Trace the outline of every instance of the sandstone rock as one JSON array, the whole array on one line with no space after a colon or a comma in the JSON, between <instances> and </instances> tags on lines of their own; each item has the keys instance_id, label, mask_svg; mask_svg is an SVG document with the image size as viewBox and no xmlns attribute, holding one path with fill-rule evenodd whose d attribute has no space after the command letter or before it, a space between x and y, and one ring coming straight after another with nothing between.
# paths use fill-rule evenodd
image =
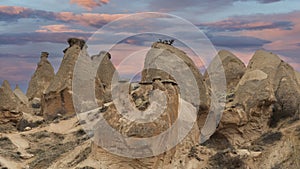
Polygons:
<instances>
[{"instance_id":1,"label":"sandstone rock","mask_svg":"<svg viewBox=\"0 0 300 169\"><path fill-rule=\"evenodd\" d=\"M298 84L300 85L300 72L296 71L295 70L295 74L297 79Z\"/></svg>"},{"instance_id":2,"label":"sandstone rock","mask_svg":"<svg viewBox=\"0 0 300 169\"><path fill-rule=\"evenodd\" d=\"M201 143L207 140L215 131L220 121L222 116L222 112L224 111L224 106L226 102L232 102L233 100L234 92L233 92L240 79L243 75L245 71L245 66L241 60L240 60L230 52L223 50L221 50L218 54L212 61L209 65L205 73L204 77L209 90L209 95L211 98L210 109L207 115L200 114L197 121L199 126L203 126L201 130ZM223 117L223 121L237 122L239 124L241 123L239 119L231 117Z\"/></svg>"},{"instance_id":3,"label":"sandstone rock","mask_svg":"<svg viewBox=\"0 0 300 169\"><path fill-rule=\"evenodd\" d=\"M14 99L16 99L16 98L8 81L6 80L4 80L2 84L2 86L9 97L10 97Z\"/></svg>"},{"instance_id":4,"label":"sandstone rock","mask_svg":"<svg viewBox=\"0 0 300 169\"><path fill-rule=\"evenodd\" d=\"M111 55L107 52L103 51L96 55L95 55L91 57L93 62L99 64L98 66L97 73L95 80L95 82L96 90L95 88L96 97L98 100L98 104L101 105L104 103L106 103L112 101L111 91L112 86L111 85L114 77L117 78L118 78L118 74L114 66L110 60L111 59Z\"/></svg>"},{"instance_id":5,"label":"sandstone rock","mask_svg":"<svg viewBox=\"0 0 300 169\"><path fill-rule=\"evenodd\" d=\"M31 102L31 107L35 109L40 109L41 107L41 99L39 98L33 98L33 100Z\"/></svg>"},{"instance_id":6,"label":"sandstone rock","mask_svg":"<svg viewBox=\"0 0 300 169\"><path fill-rule=\"evenodd\" d=\"M217 77L220 76L218 72L214 72L224 69L225 76L226 78L227 90L228 92L232 92L237 85L244 74L246 69L246 67L244 63L237 57L233 54L228 51L224 50L220 50L222 51L219 51L217 56L213 59L208 68L209 69L211 68L209 67L214 67L209 76L208 72L208 71L205 72L204 77L206 82L209 87L210 85L210 76L218 76L215 78L218 79L223 80L223 78ZM221 61L217 61L218 58ZM222 65L218 64L221 63Z\"/></svg>"},{"instance_id":7,"label":"sandstone rock","mask_svg":"<svg viewBox=\"0 0 300 169\"><path fill-rule=\"evenodd\" d=\"M17 123L20 119L22 117L22 113L19 110L17 99L14 94L11 88L9 83L5 80L0 88L0 123L12 122Z\"/></svg>"},{"instance_id":8,"label":"sandstone rock","mask_svg":"<svg viewBox=\"0 0 300 169\"><path fill-rule=\"evenodd\" d=\"M75 45L77 45L81 48L79 49L83 49L85 45L85 41L81 39L75 38L69 38L67 42L68 42L69 46L69 47L63 50L64 53L66 53L66 51L70 48Z\"/></svg>"},{"instance_id":9,"label":"sandstone rock","mask_svg":"<svg viewBox=\"0 0 300 169\"><path fill-rule=\"evenodd\" d=\"M159 76L162 81L168 80L172 80L178 82L179 86L183 85L181 89L180 88L181 97L186 96L191 98L183 98L191 103L197 107L200 107L200 109L207 110L209 106L209 100L207 96L207 90L206 85L203 81L203 77L194 63L184 52L170 45L165 44L161 43L153 43L151 50L147 54L144 65L144 69L142 72L142 81L152 81L154 77ZM200 99L200 103L196 101ZM197 92L200 95L196 96ZM193 96L197 97L199 98L193 98ZM197 88L194 87L196 84Z\"/></svg>"},{"instance_id":10,"label":"sandstone rock","mask_svg":"<svg viewBox=\"0 0 300 169\"><path fill-rule=\"evenodd\" d=\"M199 135L199 129L197 123L195 123L197 115L197 110L195 106L181 98L178 85L169 79L161 80L154 77L161 76L163 78L169 76L150 70L144 70L142 79L148 83L140 83L139 87L131 91L129 91L131 85L127 82L120 83L113 87L112 93L116 96L113 101L114 104L109 104L107 110L100 115L96 113L90 118L84 119L91 128L91 121L96 121L97 117L102 116L111 127L125 137L133 138L151 138L165 132L174 125L179 123L180 125L174 128L175 132L167 134L161 139L152 142L152 144L146 145L140 143L123 140L114 134L111 128L106 128L100 120L93 128L95 132L95 143L92 148L93 157L98 159L94 161L101 161L101 164L96 162L95 166L118 168L194 168L198 168L202 165L196 158L196 156L189 156L191 148L198 143ZM106 153L99 145L105 144L106 149L113 151L125 149L132 153L132 157L154 154L163 150L162 145L166 145L168 147L172 147L172 143L176 142L182 137L181 132L190 129L191 131L181 140L179 144L165 153L153 157L134 159L115 155L110 153ZM145 101L151 103L142 111L136 108ZM125 141L125 145L122 146L122 141ZM178 49L172 47L174 51ZM152 78L156 79L153 83ZM129 92L133 98L130 98ZM165 108L163 103L166 103ZM191 158L193 158L191 163Z\"/></svg>"},{"instance_id":11,"label":"sandstone rock","mask_svg":"<svg viewBox=\"0 0 300 169\"><path fill-rule=\"evenodd\" d=\"M28 103L28 98L27 97L19 87L17 84L16 87L13 92L14 92L14 93L18 100L19 99L21 102L21 104L28 106L29 102Z\"/></svg>"},{"instance_id":12,"label":"sandstone rock","mask_svg":"<svg viewBox=\"0 0 300 169\"><path fill-rule=\"evenodd\" d=\"M52 81L54 77L55 73L54 74L54 69L51 64L48 60L48 53L46 52L42 52L41 55L41 59L37 66L37 68L30 81L28 87L26 95L30 101L34 98L41 98L43 94Z\"/></svg>"},{"instance_id":13,"label":"sandstone rock","mask_svg":"<svg viewBox=\"0 0 300 169\"><path fill-rule=\"evenodd\" d=\"M220 131L230 140L233 145L239 145L257 138L264 132L265 132L271 127L275 127L280 120L298 115L299 111L300 91L294 69L289 65L283 61L276 55L265 51L264 51L258 50L250 61L245 73L236 87L234 99L231 107L226 110L223 115Z\"/></svg>"},{"instance_id":14,"label":"sandstone rock","mask_svg":"<svg viewBox=\"0 0 300 169\"><path fill-rule=\"evenodd\" d=\"M59 69L57 73L54 77L49 86L46 90L44 95L42 99L42 110L43 114L46 119L54 119L58 113L59 114L69 116L75 114L72 98L72 82L74 67L78 57L80 56L85 57L89 59L89 57L86 51L86 47L83 47L83 40L73 38L68 40L70 47L66 51Z\"/></svg>"}]
</instances>

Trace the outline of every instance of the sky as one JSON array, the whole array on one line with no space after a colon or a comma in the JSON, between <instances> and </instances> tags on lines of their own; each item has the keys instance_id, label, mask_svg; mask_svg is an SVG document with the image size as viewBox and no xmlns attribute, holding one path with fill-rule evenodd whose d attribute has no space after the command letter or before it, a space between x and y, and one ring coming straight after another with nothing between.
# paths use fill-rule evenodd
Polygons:
<instances>
[{"instance_id":1,"label":"sky","mask_svg":"<svg viewBox=\"0 0 300 169\"><path fill-rule=\"evenodd\" d=\"M281 58L291 64L296 70L300 71L300 60L299 56L300 50L300 0L294 0L190 0L116 0L13 0L0 0L0 82L7 79L13 88L17 83L25 93L28 83L37 66L42 50L50 53L49 60L57 72L63 56L63 51L68 45L66 41L71 37L78 37L88 41L90 55L97 54L97 51L102 50L101 45L105 43L123 38L114 48L112 52L112 61L116 66L122 62L126 55L145 55L146 51L153 41L167 37L159 34L151 34L133 35L140 32L156 32L160 30L170 31L184 39L189 39L195 43L202 38L207 38L216 50L227 49L240 58L243 62L247 63L256 50L265 49L281 56ZM180 31L171 27L182 27L172 17L189 22L202 32L201 36L197 40L195 33L187 29ZM143 14L143 12L156 12L156 15L144 15L145 19L141 22L137 17L129 17L135 14ZM124 74L130 74L136 64L124 66ZM173 45L189 50L183 43L177 41ZM204 57L212 58L212 53L204 53ZM124 17L128 19L115 22ZM196 63L200 68L204 64ZM206 46L201 47L204 51ZM93 48L97 44L98 48Z\"/></svg>"}]
</instances>

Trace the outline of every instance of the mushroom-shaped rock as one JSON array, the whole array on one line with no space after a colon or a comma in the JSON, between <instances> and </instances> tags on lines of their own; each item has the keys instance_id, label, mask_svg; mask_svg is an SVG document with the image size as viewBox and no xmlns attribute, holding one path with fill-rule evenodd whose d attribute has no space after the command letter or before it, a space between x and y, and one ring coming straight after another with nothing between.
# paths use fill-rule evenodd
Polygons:
<instances>
[{"instance_id":1,"label":"mushroom-shaped rock","mask_svg":"<svg viewBox=\"0 0 300 169\"><path fill-rule=\"evenodd\" d=\"M59 114L70 116L75 114L72 97L72 85L73 73L76 62L79 56L83 57L87 60L90 60L86 50L83 46L85 44L83 40L75 38L68 39L69 46L65 52L62 62L58 71L54 78L45 92L42 99L42 110L43 114L46 119L53 119ZM88 64L84 66L89 66Z\"/></svg>"}]
</instances>

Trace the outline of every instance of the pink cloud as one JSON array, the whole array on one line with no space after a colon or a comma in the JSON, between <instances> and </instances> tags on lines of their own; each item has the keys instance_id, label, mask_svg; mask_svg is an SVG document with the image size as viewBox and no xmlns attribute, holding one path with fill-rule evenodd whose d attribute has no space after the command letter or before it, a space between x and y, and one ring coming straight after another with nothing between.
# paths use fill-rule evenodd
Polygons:
<instances>
[{"instance_id":1,"label":"pink cloud","mask_svg":"<svg viewBox=\"0 0 300 169\"><path fill-rule=\"evenodd\" d=\"M109 3L110 0L71 0L70 1L72 4L76 4L86 9L87 10L92 10L93 8L101 6L105 4Z\"/></svg>"},{"instance_id":2,"label":"pink cloud","mask_svg":"<svg viewBox=\"0 0 300 169\"><path fill-rule=\"evenodd\" d=\"M74 29L68 28L70 27L62 24L54 24L56 25L52 25L40 26L42 27L38 30L35 31L38 32L42 33L51 32L58 33L65 32L81 33L83 33L83 31L81 30Z\"/></svg>"},{"instance_id":3,"label":"pink cloud","mask_svg":"<svg viewBox=\"0 0 300 169\"><path fill-rule=\"evenodd\" d=\"M241 35L250 36L254 37L261 38L272 41L272 43L266 44L263 47L269 50L286 50L299 49L298 45L300 41L300 22L298 18L300 18L300 12L294 12L289 14L275 15L278 17L271 17L266 19L273 20L283 20L292 22L295 25L290 29L277 29L279 28L261 30L259 31L246 31L240 32Z\"/></svg>"},{"instance_id":4,"label":"pink cloud","mask_svg":"<svg viewBox=\"0 0 300 169\"><path fill-rule=\"evenodd\" d=\"M4 19L5 17L5 21L9 21L23 18L36 18L48 20L59 21L76 23L85 26L99 27L103 26L103 25L121 17L127 16L130 14L110 14L90 13L86 13L76 14L72 12L53 12L40 10L36 10L28 8L15 6L0 6L0 13L2 17L2 14ZM107 0L101 0L102 3L106 3L109 1Z\"/></svg>"},{"instance_id":5,"label":"pink cloud","mask_svg":"<svg viewBox=\"0 0 300 169\"><path fill-rule=\"evenodd\" d=\"M88 26L92 26L104 24L108 23L112 21L121 17L128 16L128 14L107 14L89 13L75 14L71 12L59 12L61 13L56 13L56 18L59 20L69 22L75 22L81 24L79 25Z\"/></svg>"},{"instance_id":6,"label":"pink cloud","mask_svg":"<svg viewBox=\"0 0 300 169\"><path fill-rule=\"evenodd\" d=\"M12 14L19 14L27 10L27 8L15 6L0 6L0 12L4 12L3 13L14 15Z\"/></svg>"}]
</instances>

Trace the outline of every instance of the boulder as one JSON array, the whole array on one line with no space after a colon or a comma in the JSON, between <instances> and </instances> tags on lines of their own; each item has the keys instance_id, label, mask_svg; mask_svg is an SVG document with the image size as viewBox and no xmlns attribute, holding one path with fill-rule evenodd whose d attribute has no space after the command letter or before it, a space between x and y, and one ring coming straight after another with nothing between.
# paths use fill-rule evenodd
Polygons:
<instances>
[{"instance_id":1,"label":"boulder","mask_svg":"<svg viewBox=\"0 0 300 169\"><path fill-rule=\"evenodd\" d=\"M300 90L295 71L291 66L282 60L276 55L266 51L258 50L253 56L248 65L244 75L239 82L235 90L234 95L233 102L226 105L227 108L224 113L221 121L220 132L226 136L233 145L239 145L257 138L264 132L265 132L271 127L276 127L279 122L289 117L299 117L299 112Z\"/></svg>"},{"instance_id":2,"label":"boulder","mask_svg":"<svg viewBox=\"0 0 300 169\"><path fill-rule=\"evenodd\" d=\"M43 94L50 84L55 76L54 69L51 64L47 59L49 54L46 52L42 52L40 61L37 65L37 68L30 80L27 91L26 95L30 101L34 98L41 98Z\"/></svg>"},{"instance_id":3,"label":"boulder","mask_svg":"<svg viewBox=\"0 0 300 169\"><path fill-rule=\"evenodd\" d=\"M79 56L85 57L89 59L89 57L86 51L86 47L83 47L84 41L80 39L72 38L68 40L70 46L66 50L62 62L58 71L54 78L51 82L49 86L46 90L41 102L42 102L42 112L45 118L50 120L55 118L59 114L70 116L75 114L72 98L72 81L75 64Z\"/></svg>"}]
</instances>

